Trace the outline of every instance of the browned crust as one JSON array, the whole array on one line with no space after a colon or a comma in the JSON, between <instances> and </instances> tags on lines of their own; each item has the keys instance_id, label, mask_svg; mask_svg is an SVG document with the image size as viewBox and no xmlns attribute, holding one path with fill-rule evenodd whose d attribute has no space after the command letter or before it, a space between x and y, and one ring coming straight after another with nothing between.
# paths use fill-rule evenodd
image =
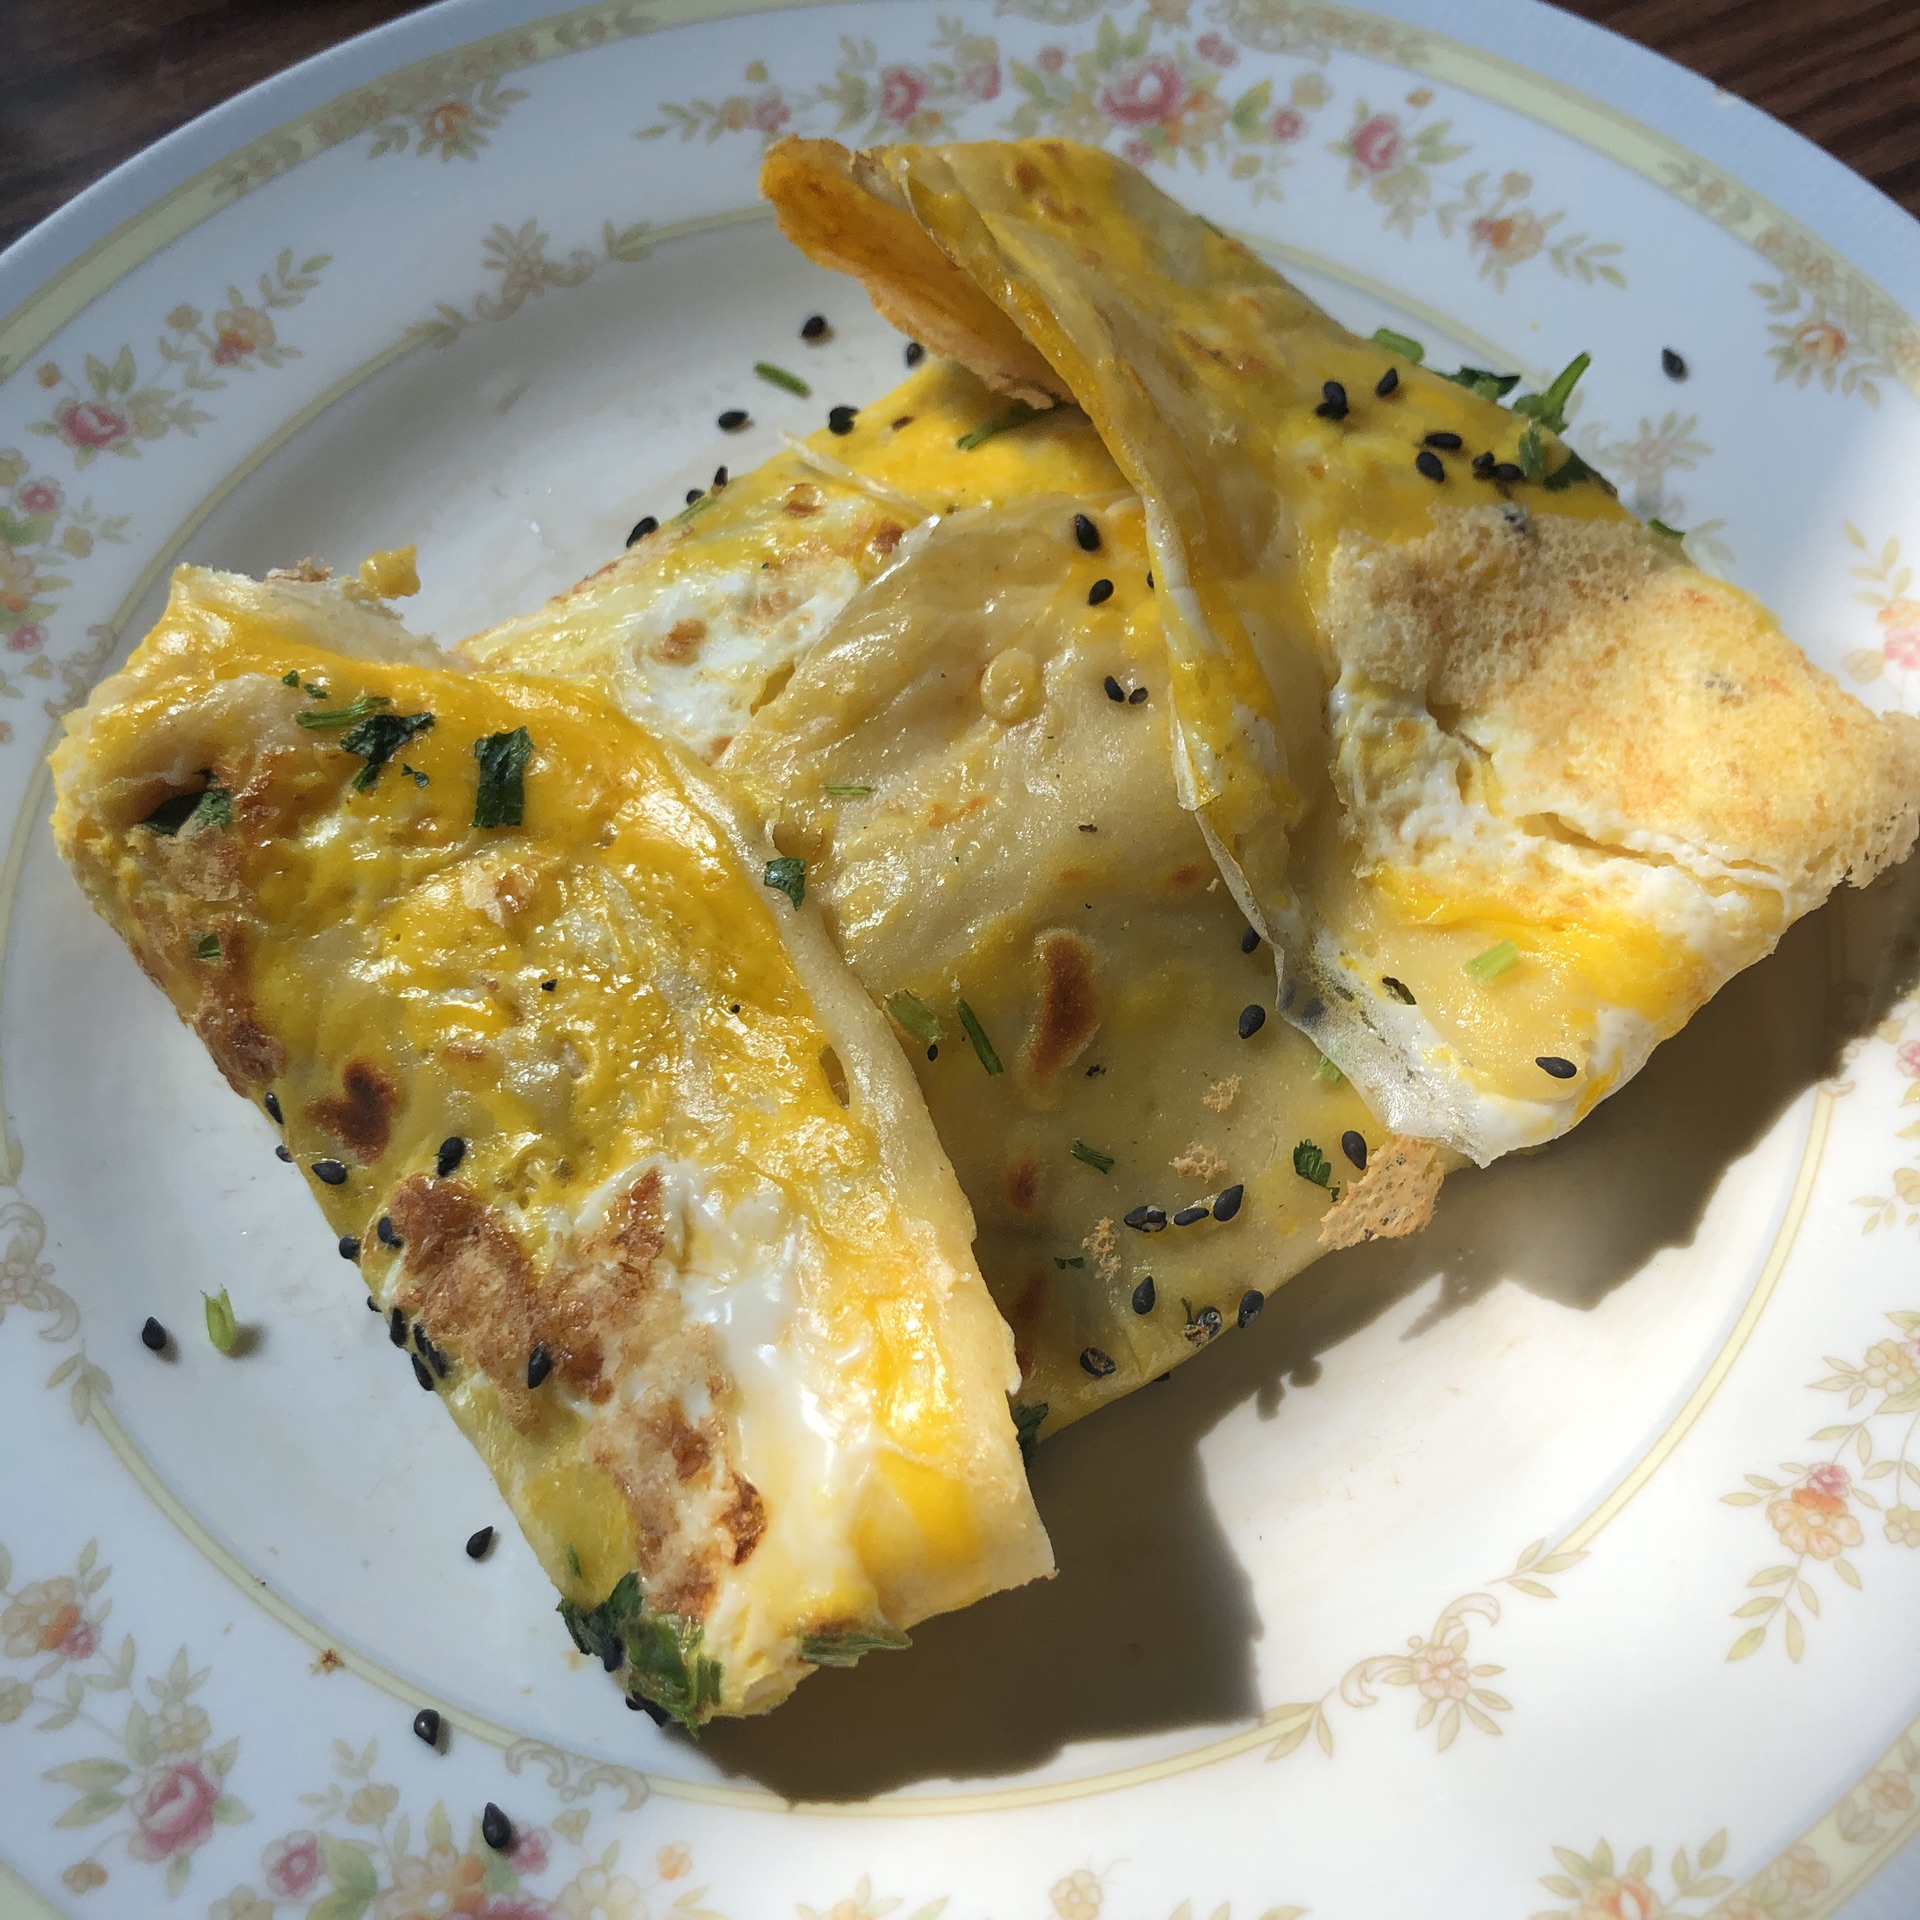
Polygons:
<instances>
[{"instance_id":1,"label":"browned crust","mask_svg":"<svg viewBox=\"0 0 1920 1920\"><path fill-rule=\"evenodd\" d=\"M382 1159L390 1143L393 1119L401 1103L399 1093L385 1074L370 1062L354 1058L342 1069L342 1092L310 1100L305 1110L308 1118L341 1145L355 1154L364 1165Z\"/></svg>"},{"instance_id":2,"label":"browned crust","mask_svg":"<svg viewBox=\"0 0 1920 1920\"><path fill-rule=\"evenodd\" d=\"M1431 1221L1446 1171L1437 1148L1428 1142L1394 1134L1372 1153L1366 1170L1322 1219L1318 1243L1329 1250L1352 1246L1369 1239L1402 1237L1424 1229Z\"/></svg>"},{"instance_id":3,"label":"browned crust","mask_svg":"<svg viewBox=\"0 0 1920 1920\"><path fill-rule=\"evenodd\" d=\"M1100 1006L1092 950L1076 933L1053 929L1036 937L1035 954L1041 977L1039 1010L1025 1053L1025 1066L1031 1079L1042 1083L1076 1060L1092 1040L1100 1020Z\"/></svg>"},{"instance_id":4,"label":"browned crust","mask_svg":"<svg viewBox=\"0 0 1920 1920\"><path fill-rule=\"evenodd\" d=\"M1016 1212L1027 1215L1034 1211L1038 1203L1041 1174L1041 1167L1036 1156L1027 1151L1008 1169L1005 1185L1007 1204Z\"/></svg>"}]
</instances>

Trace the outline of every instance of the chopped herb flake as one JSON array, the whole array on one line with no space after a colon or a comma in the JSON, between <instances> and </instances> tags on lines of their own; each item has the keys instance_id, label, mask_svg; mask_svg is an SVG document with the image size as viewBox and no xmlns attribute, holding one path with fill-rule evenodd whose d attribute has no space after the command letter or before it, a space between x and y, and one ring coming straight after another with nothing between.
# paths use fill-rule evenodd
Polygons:
<instances>
[{"instance_id":1,"label":"chopped herb flake","mask_svg":"<svg viewBox=\"0 0 1920 1920\"><path fill-rule=\"evenodd\" d=\"M772 363L761 361L754 364L753 371L760 379L799 397L810 397L812 392L810 385L798 376Z\"/></svg>"},{"instance_id":2,"label":"chopped herb flake","mask_svg":"<svg viewBox=\"0 0 1920 1920\"><path fill-rule=\"evenodd\" d=\"M852 1667L869 1652L904 1649L911 1644L908 1634L884 1625L831 1632L803 1634L799 1641L800 1658L815 1665L841 1668Z\"/></svg>"},{"instance_id":3,"label":"chopped herb flake","mask_svg":"<svg viewBox=\"0 0 1920 1920\"><path fill-rule=\"evenodd\" d=\"M341 739L340 746L347 752L364 758L367 764L356 774L351 784L354 791L368 791L375 785L381 769L405 743L434 724L434 715L424 712L410 715L374 714L363 720Z\"/></svg>"},{"instance_id":4,"label":"chopped herb flake","mask_svg":"<svg viewBox=\"0 0 1920 1920\"><path fill-rule=\"evenodd\" d=\"M210 786L202 790L170 796L139 823L159 834L171 837L185 830L195 832L211 828L226 828L232 825L231 792L225 787Z\"/></svg>"},{"instance_id":5,"label":"chopped herb flake","mask_svg":"<svg viewBox=\"0 0 1920 1920\"><path fill-rule=\"evenodd\" d=\"M1024 425L1038 416L1038 411L1027 403L1016 401L1008 409L956 440L955 445L958 450L971 451L998 434Z\"/></svg>"},{"instance_id":6,"label":"chopped herb flake","mask_svg":"<svg viewBox=\"0 0 1920 1920\"><path fill-rule=\"evenodd\" d=\"M1328 1187L1332 1170L1330 1162L1318 1146L1310 1138L1299 1142L1293 1150L1293 1165L1297 1176L1323 1188Z\"/></svg>"},{"instance_id":7,"label":"chopped herb flake","mask_svg":"<svg viewBox=\"0 0 1920 1920\"><path fill-rule=\"evenodd\" d=\"M1662 537L1675 542L1682 542L1686 537L1684 531L1673 527L1657 519L1652 519L1647 522L1648 528Z\"/></svg>"},{"instance_id":8,"label":"chopped herb flake","mask_svg":"<svg viewBox=\"0 0 1920 1920\"><path fill-rule=\"evenodd\" d=\"M1591 479L1612 490L1603 477L1576 453L1569 449L1567 460L1547 476L1544 484L1549 491L1563 490L1581 481Z\"/></svg>"},{"instance_id":9,"label":"chopped herb flake","mask_svg":"<svg viewBox=\"0 0 1920 1920\"><path fill-rule=\"evenodd\" d=\"M827 796L839 798L852 797L866 797L873 793L874 789L870 784L848 783L827 783L823 790Z\"/></svg>"},{"instance_id":10,"label":"chopped herb flake","mask_svg":"<svg viewBox=\"0 0 1920 1920\"><path fill-rule=\"evenodd\" d=\"M1521 957L1512 939L1504 939L1463 964L1462 970L1470 977L1483 982L1491 981L1517 967Z\"/></svg>"},{"instance_id":11,"label":"chopped herb flake","mask_svg":"<svg viewBox=\"0 0 1920 1920\"><path fill-rule=\"evenodd\" d=\"M923 1045L935 1044L945 1037L946 1029L934 1010L909 991L902 990L888 996L884 1004L888 1014L911 1038Z\"/></svg>"},{"instance_id":12,"label":"chopped herb flake","mask_svg":"<svg viewBox=\"0 0 1920 1920\"><path fill-rule=\"evenodd\" d=\"M390 706L392 702L386 696L363 694L346 707L303 711L294 715L298 725L311 730L327 730L352 727L380 709Z\"/></svg>"},{"instance_id":13,"label":"chopped herb flake","mask_svg":"<svg viewBox=\"0 0 1920 1920\"><path fill-rule=\"evenodd\" d=\"M1511 403L1513 411L1531 416L1535 421L1557 433L1563 433L1566 428L1565 407L1576 385L1591 363L1591 353L1581 352L1563 369L1543 395L1522 395Z\"/></svg>"},{"instance_id":14,"label":"chopped herb flake","mask_svg":"<svg viewBox=\"0 0 1920 1920\"><path fill-rule=\"evenodd\" d=\"M209 933L200 937L196 942L193 950L195 958L201 961L214 961L221 957L221 943L218 935Z\"/></svg>"},{"instance_id":15,"label":"chopped herb flake","mask_svg":"<svg viewBox=\"0 0 1920 1920\"><path fill-rule=\"evenodd\" d=\"M1110 1173L1115 1163L1114 1157L1096 1149L1075 1138L1071 1147L1072 1156L1103 1174Z\"/></svg>"},{"instance_id":16,"label":"chopped herb flake","mask_svg":"<svg viewBox=\"0 0 1920 1920\"><path fill-rule=\"evenodd\" d=\"M1503 398L1522 379L1519 374L1503 374L1484 369L1463 366L1444 377L1471 390L1483 398L1495 400Z\"/></svg>"},{"instance_id":17,"label":"chopped herb flake","mask_svg":"<svg viewBox=\"0 0 1920 1920\"><path fill-rule=\"evenodd\" d=\"M204 791L186 824L186 831L195 832L212 828L229 829L233 823L230 788L211 786Z\"/></svg>"},{"instance_id":18,"label":"chopped herb flake","mask_svg":"<svg viewBox=\"0 0 1920 1920\"><path fill-rule=\"evenodd\" d=\"M1522 474L1527 480L1539 481L1544 478L1544 460L1538 422L1530 421L1519 436L1517 447Z\"/></svg>"},{"instance_id":19,"label":"chopped herb flake","mask_svg":"<svg viewBox=\"0 0 1920 1920\"><path fill-rule=\"evenodd\" d=\"M805 900L806 860L788 856L767 861L763 871L763 884L788 896L793 907L797 911Z\"/></svg>"},{"instance_id":20,"label":"chopped herb flake","mask_svg":"<svg viewBox=\"0 0 1920 1920\"><path fill-rule=\"evenodd\" d=\"M957 1015L981 1064L989 1076L997 1076L1004 1071L1003 1065L977 1016L963 999L956 1002Z\"/></svg>"},{"instance_id":21,"label":"chopped herb flake","mask_svg":"<svg viewBox=\"0 0 1920 1920\"><path fill-rule=\"evenodd\" d=\"M1050 1410L1050 1403L1039 1403L1032 1405L1016 1405L1010 1410L1023 1459L1030 1462L1039 1431Z\"/></svg>"},{"instance_id":22,"label":"chopped herb flake","mask_svg":"<svg viewBox=\"0 0 1920 1920\"><path fill-rule=\"evenodd\" d=\"M1073 1269L1085 1269L1085 1255L1072 1257L1054 1257L1056 1268L1060 1270Z\"/></svg>"},{"instance_id":23,"label":"chopped herb flake","mask_svg":"<svg viewBox=\"0 0 1920 1920\"><path fill-rule=\"evenodd\" d=\"M473 751L480 768L473 825L479 829L522 825L524 813L524 773L533 747L530 735L524 727L494 734L475 741Z\"/></svg>"},{"instance_id":24,"label":"chopped herb flake","mask_svg":"<svg viewBox=\"0 0 1920 1920\"><path fill-rule=\"evenodd\" d=\"M569 1572L576 1581L582 1578L582 1571L576 1548L572 1543L568 1543L565 1549L565 1556Z\"/></svg>"},{"instance_id":25,"label":"chopped herb flake","mask_svg":"<svg viewBox=\"0 0 1920 1920\"><path fill-rule=\"evenodd\" d=\"M228 1290L224 1288L217 1295L203 1294L207 1332L211 1343L217 1351L224 1355L232 1355L237 1343L237 1323Z\"/></svg>"},{"instance_id":26,"label":"chopped herb flake","mask_svg":"<svg viewBox=\"0 0 1920 1920\"><path fill-rule=\"evenodd\" d=\"M297 687L300 682L300 676L297 670L287 672L282 678L282 684L291 687Z\"/></svg>"},{"instance_id":27,"label":"chopped herb flake","mask_svg":"<svg viewBox=\"0 0 1920 1920\"><path fill-rule=\"evenodd\" d=\"M1315 1068L1315 1079L1324 1085L1335 1086L1340 1085L1344 1077L1341 1069L1329 1058L1322 1054Z\"/></svg>"},{"instance_id":28,"label":"chopped herb flake","mask_svg":"<svg viewBox=\"0 0 1920 1920\"><path fill-rule=\"evenodd\" d=\"M1372 343L1389 351L1395 352L1416 363L1423 362L1425 349L1422 343L1406 335L1389 328L1381 327L1371 335Z\"/></svg>"}]
</instances>

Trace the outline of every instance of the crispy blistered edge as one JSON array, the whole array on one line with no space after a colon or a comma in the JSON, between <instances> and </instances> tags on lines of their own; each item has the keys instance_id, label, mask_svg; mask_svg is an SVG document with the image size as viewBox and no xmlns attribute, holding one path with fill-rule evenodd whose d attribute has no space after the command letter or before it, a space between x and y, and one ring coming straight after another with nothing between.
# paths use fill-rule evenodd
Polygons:
<instances>
[{"instance_id":1,"label":"crispy blistered edge","mask_svg":"<svg viewBox=\"0 0 1920 1920\"><path fill-rule=\"evenodd\" d=\"M1370 1155L1367 1169L1322 1219L1318 1244L1330 1250L1353 1246L1370 1239L1403 1237L1422 1230L1431 1222L1447 1169L1441 1150L1432 1143L1394 1134Z\"/></svg>"}]
</instances>

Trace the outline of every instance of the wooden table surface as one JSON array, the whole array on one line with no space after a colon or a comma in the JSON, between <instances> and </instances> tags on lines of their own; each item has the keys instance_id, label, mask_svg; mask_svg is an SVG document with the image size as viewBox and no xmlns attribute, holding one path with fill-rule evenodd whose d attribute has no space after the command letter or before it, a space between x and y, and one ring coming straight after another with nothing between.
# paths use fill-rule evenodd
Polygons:
<instances>
[{"instance_id":1,"label":"wooden table surface","mask_svg":"<svg viewBox=\"0 0 1920 1920\"><path fill-rule=\"evenodd\" d=\"M254 82L350 36L414 9L405 0L0 0L0 246L46 215L95 178L170 130ZM1920 216L1920 0L1570 0L1570 10L1655 48L1783 119Z\"/></svg>"}]
</instances>

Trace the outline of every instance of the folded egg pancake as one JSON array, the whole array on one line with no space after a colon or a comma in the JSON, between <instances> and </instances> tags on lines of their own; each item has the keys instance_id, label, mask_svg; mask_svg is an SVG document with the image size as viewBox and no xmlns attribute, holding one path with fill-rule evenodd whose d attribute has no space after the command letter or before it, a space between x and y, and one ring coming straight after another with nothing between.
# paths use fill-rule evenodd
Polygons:
<instances>
[{"instance_id":1,"label":"folded egg pancake","mask_svg":"<svg viewBox=\"0 0 1920 1920\"><path fill-rule=\"evenodd\" d=\"M1000 386L1078 401L1142 503L1170 667L1177 777L1241 905L1281 960L1281 1009L1350 1076L1386 1124L1482 1161L1562 1133L1638 1069L1654 1046L1842 881L1861 885L1912 848L1920 799L1920 721L1873 714L1809 664L1755 600L1689 566L1675 542L1639 524L1558 437L1569 380L1503 408L1495 378L1444 377L1343 329L1253 254L1101 150L1055 141L882 149L856 158L828 142L785 142L770 154L762 180L788 235L818 260L854 270L901 325L940 325L946 345ZM1012 363L1008 321L1051 371Z\"/></svg>"},{"instance_id":2,"label":"folded egg pancake","mask_svg":"<svg viewBox=\"0 0 1920 1920\"><path fill-rule=\"evenodd\" d=\"M180 570L164 619L78 714L54 754L56 843L90 898L200 1036L233 1088L264 1105L416 1373L478 1448L553 1581L576 1642L621 1675L631 1701L687 1723L767 1709L811 1670L900 1644L915 1621L1051 1571L1009 1411L1013 1348L969 1254L971 1220L895 1042L827 938L798 870L757 837L714 777L581 684L457 671L356 583Z\"/></svg>"},{"instance_id":3,"label":"folded egg pancake","mask_svg":"<svg viewBox=\"0 0 1920 1920\"><path fill-rule=\"evenodd\" d=\"M1386 1133L1311 1041L1274 1018L1272 972L1174 788L1166 659L1141 510L1082 413L1068 406L1010 430L1006 403L952 363L930 362L892 393L728 486L545 608L461 643L479 664L584 676L733 776L805 879L857 976L893 1020L980 1228L975 1254L1017 1342L1022 1432L1048 1432L1156 1377L1260 1309L1265 1294L1331 1244L1425 1224L1443 1171L1432 1150L1385 1151Z\"/></svg>"}]
</instances>

